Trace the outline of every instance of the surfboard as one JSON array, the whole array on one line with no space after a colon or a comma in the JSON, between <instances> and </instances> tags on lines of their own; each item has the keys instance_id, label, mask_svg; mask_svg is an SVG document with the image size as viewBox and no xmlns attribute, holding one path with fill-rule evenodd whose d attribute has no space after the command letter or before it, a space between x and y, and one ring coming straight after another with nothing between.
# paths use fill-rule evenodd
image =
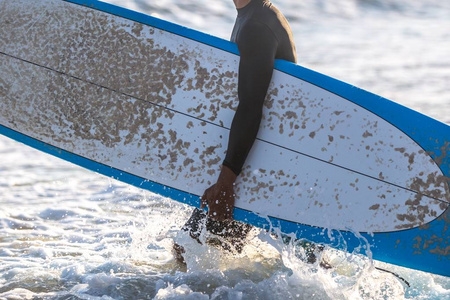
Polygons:
<instances>
[{"instance_id":1,"label":"surfboard","mask_svg":"<svg viewBox=\"0 0 450 300\"><path fill-rule=\"evenodd\" d=\"M230 126L237 104L238 48L231 42L140 13L98 1L87 0L0 1L0 133L35 148L99 173L199 208L199 195L216 180L226 149ZM450 246L449 229L450 126L376 95L290 62L277 60L265 104L263 118L257 139L236 185L235 219L263 228L279 228L282 232L349 251L361 253L382 261L450 277Z\"/></svg>"}]
</instances>

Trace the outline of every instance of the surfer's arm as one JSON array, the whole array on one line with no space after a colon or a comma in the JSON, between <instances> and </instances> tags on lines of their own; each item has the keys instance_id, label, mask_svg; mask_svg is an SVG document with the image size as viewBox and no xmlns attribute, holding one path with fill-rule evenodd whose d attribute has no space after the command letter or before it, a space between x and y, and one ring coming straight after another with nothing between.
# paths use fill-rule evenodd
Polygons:
<instances>
[{"instance_id":1,"label":"surfer's arm","mask_svg":"<svg viewBox=\"0 0 450 300\"><path fill-rule=\"evenodd\" d=\"M263 104L272 76L277 46L277 39L269 28L265 25L261 23L252 23L246 25L239 34L238 41L237 41L240 54L238 89L239 104L231 126L226 157L223 163L224 167L228 167L237 175L239 175L257 135L262 117Z\"/></svg>"},{"instance_id":2,"label":"surfer's arm","mask_svg":"<svg viewBox=\"0 0 450 300\"><path fill-rule=\"evenodd\" d=\"M208 206L209 216L216 220L232 219L234 203L234 182L241 171L250 150L256 138L261 120L264 101L272 75L277 45L277 39L266 25L259 23L245 25L238 37L238 44L240 56L238 90L239 104L231 126L227 154L222 166L222 170L216 183L207 190L201 198L201 207Z\"/></svg>"}]
</instances>

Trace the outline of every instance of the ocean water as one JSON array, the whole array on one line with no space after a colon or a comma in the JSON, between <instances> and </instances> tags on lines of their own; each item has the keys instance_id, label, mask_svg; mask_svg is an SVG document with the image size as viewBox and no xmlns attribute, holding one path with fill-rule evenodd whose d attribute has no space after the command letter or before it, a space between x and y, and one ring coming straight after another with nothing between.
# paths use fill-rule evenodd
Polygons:
<instances>
[{"instance_id":1,"label":"ocean water","mask_svg":"<svg viewBox=\"0 0 450 300\"><path fill-rule=\"evenodd\" d=\"M356 254L346 254L327 248L322 255L336 267L330 270L302 262L303 249L295 244L285 244L277 237L257 230L241 255L226 254L211 246L203 246L187 241L189 251L186 256L187 268L175 262L171 249L173 240L186 238L179 230L190 214L191 208L166 198L121 183L44 154L4 137L0 137L0 299L450 299L450 278L430 274L372 261ZM288 17L294 32L300 64L370 91L414 109L450 125L450 2L438 0L272 0ZM236 13L231 0L202 1L198 0L131 0L109 0L108 2L143 12L224 38L229 38ZM375 266L384 268L399 275L377 270Z\"/></svg>"}]
</instances>

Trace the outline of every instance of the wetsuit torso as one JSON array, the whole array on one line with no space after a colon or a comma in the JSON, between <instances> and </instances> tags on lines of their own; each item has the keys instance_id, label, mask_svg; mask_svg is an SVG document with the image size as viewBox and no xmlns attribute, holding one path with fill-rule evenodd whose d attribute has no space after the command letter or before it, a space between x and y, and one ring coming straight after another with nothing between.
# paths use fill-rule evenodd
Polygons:
<instances>
[{"instance_id":1,"label":"wetsuit torso","mask_svg":"<svg viewBox=\"0 0 450 300\"><path fill-rule=\"evenodd\" d=\"M291 30L286 19L274 5L267 0L252 0L248 5L238 10L238 15L232 32L231 41L237 43L240 55L238 90L239 104L232 123L229 140L227 154L223 164L231 169L236 175L240 173L257 134L262 116L263 105L272 75L275 59L283 59L296 63L295 47Z\"/></svg>"}]
</instances>

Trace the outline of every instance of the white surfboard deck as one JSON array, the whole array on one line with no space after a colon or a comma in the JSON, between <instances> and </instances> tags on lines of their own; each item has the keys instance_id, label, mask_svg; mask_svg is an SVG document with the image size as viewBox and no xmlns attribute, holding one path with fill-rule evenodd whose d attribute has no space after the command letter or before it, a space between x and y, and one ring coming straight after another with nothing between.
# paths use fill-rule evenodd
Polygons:
<instances>
[{"instance_id":1,"label":"white surfboard deck","mask_svg":"<svg viewBox=\"0 0 450 300\"><path fill-rule=\"evenodd\" d=\"M216 180L226 149L231 122L237 103L237 73L239 58L236 45L208 35L138 13L97 1L26 0L0 1L0 132L34 147L98 172L194 206L199 206L198 196ZM236 186L236 219L261 227L278 226L286 233L295 232L297 236L342 247L343 240L347 251L352 251L367 240L374 258L439 274L450 276L450 242L447 229L449 222L450 127L397 104L349 85L285 61L277 61L265 106L260 132Z\"/></svg>"}]
</instances>

